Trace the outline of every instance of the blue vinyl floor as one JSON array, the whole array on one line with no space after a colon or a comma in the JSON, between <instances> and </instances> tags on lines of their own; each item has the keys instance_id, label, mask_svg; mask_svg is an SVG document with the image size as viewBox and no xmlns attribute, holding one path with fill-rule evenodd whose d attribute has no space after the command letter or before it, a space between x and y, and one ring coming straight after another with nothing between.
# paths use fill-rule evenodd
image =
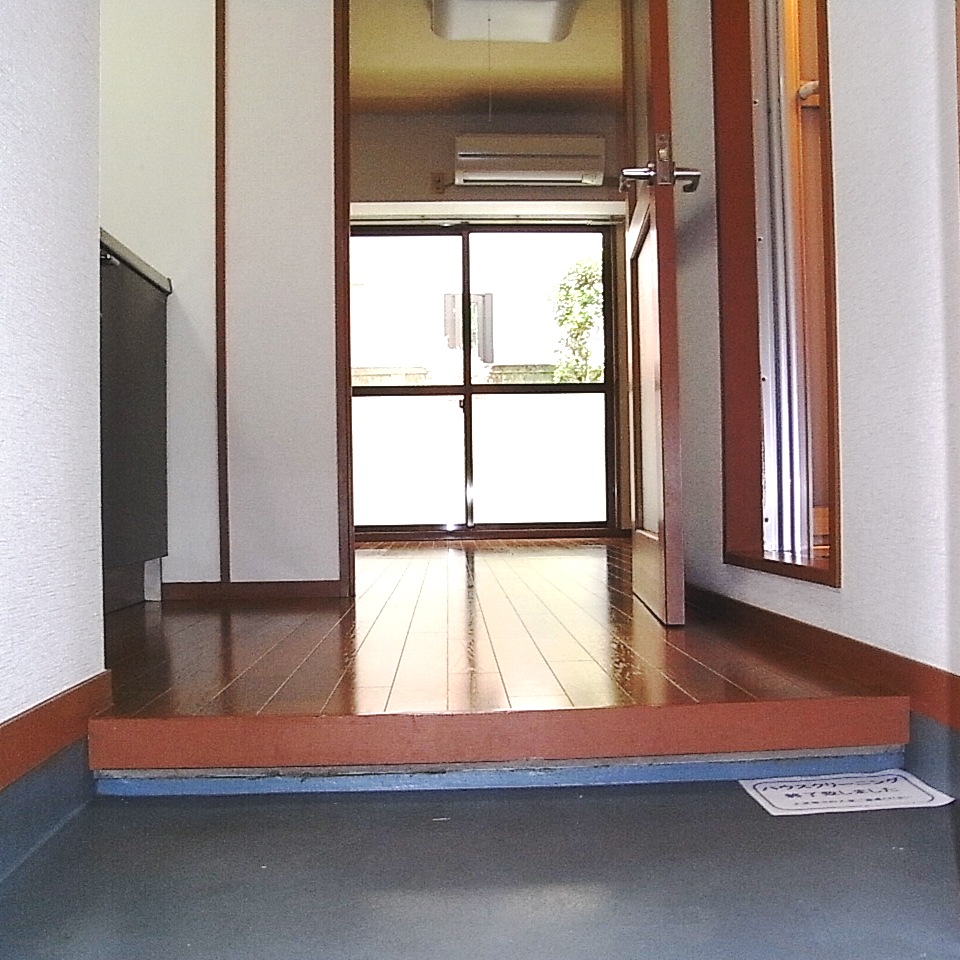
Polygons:
<instances>
[{"instance_id":1,"label":"blue vinyl floor","mask_svg":"<svg viewBox=\"0 0 960 960\"><path fill-rule=\"evenodd\" d=\"M0 958L92 960L332 958L339 960L766 960L884 960L960 958L957 867L957 805L934 809L772 818L732 782L466 793L95 800L0 886Z\"/></svg>"}]
</instances>

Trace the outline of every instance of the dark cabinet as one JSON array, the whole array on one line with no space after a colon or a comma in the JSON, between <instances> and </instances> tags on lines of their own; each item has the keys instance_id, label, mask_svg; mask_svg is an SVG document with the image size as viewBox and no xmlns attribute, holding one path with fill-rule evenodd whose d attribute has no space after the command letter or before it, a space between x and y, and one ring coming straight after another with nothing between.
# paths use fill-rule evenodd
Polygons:
<instances>
[{"instance_id":1,"label":"dark cabinet","mask_svg":"<svg viewBox=\"0 0 960 960\"><path fill-rule=\"evenodd\" d=\"M143 563L167 554L166 384L166 301L171 290L170 283L106 233L101 234L100 256L101 308L101 456L103 551L105 580L110 572L139 564Z\"/></svg>"}]
</instances>

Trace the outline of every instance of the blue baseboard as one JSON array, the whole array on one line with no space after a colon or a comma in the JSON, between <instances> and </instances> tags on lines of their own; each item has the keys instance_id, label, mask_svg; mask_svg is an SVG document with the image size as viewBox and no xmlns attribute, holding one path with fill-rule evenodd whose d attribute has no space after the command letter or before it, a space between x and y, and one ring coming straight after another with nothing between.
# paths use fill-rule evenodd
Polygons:
<instances>
[{"instance_id":1,"label":"blue baseboard","mask_svg":"<svg viewBox=\"0 0 960 960\"><path fill-rule=\"evenodd\" d=\"M960 796L960 733L953 730L925 716L915 713L911 715L910 742L906 747L905 768L933 787L953 796Z\"/></svg>"},{"instance_id":2,"label":"blue baseboard","mask_svg":"<svg viewBox=\"0 0 960 960\"><path fill-rule=\"evenodd\" d=\"M0 792L0 882L13 871L94 797L93 778L88 765L85 739L69 746Z\"/></svg>"},{"instance_id":3,"label":"blue baseboard","mask_svg":"<svg viewBox=\"0 0 960 960\"><path fill-rule=\"evenodd\" d=\"M176 796L217 796L322 793L371 793L378 792L579 787L738 780L765 777L871 772L903 765L903 750L894 749L880 753L820 757L810 756L783 758L713 759L510 768L487 767L421 771L334 772L282 774L234 771L212 775L175 775L143 776L101 775L95 784L98 796L141 797Z\"/></svg>"}]
</instances>

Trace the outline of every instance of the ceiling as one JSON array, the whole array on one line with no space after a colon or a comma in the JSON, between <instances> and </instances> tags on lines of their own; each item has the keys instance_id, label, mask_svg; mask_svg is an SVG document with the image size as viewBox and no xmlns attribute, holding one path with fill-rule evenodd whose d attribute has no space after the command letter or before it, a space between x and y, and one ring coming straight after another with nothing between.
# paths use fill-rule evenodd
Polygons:
<instances>
[{"instance_id":1,"label":"ceiling","mask_svg":"<svg viewBox=\"0 0 960 960\"><path fill-rule=\"evenodd\" d=\"M350 81L352 109L366 111L456 110L486 108L491 98L496 109L555 109L619 103L622 97L621 62L621 0L582 0L569 37L556 43L523 43L443 40L430 31L431 0L350 0Z\"/></svg>"}]
</instances>

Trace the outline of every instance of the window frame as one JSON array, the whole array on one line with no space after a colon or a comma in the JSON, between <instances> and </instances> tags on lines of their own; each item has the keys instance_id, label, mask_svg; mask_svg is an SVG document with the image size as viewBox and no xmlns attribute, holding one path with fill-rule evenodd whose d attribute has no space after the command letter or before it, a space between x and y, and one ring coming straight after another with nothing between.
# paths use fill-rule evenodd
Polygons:
<instances>
[{"instance_id":1,"label":"window frame","mask_svg":"<svg viewBox=\"0 0 960 960\"><path fill-rule=\"evenodd\" d=\"M764 416L762 391L760 283L758 257L743 253L755 251L758 243L756 158L755 59L751 27L753 0L713 0L713 36L720 320L723 504L723 561L728 564L837 587L841 581L839 438L837 370L834 227L826 0L815 0L820 91L820 180L823 229L822 251L816 250L823 277L823 319L826 348L824 383L819 384L826 423L826 458L829 555L800 559L764 552Z\"/></svg>"},{"instance_id":2,"label":"window frame","mask_svg":"<svg viewBox=\"0 0 960 960\"><path fill-rule=\"evenodd\" d=\"M355 534L361 539L375 539L384 535L447 538L504 535L522 536L531 535L608 535L620 529L617 522L620 491L618 484L617 411L618 369L615 349L613 267L615 252L613 222L599 221L502 223L493 221L459 221L455 223L379 223L357 222L351 224L349 237L455 236L461 239L463 271L461 294L471 299L469 238L484 233L596 233L602 237L604 379L598 382L576 383L481 384L473 382L470 351L464 351L463 381L457 384L409 386L350 386L351 397L444 395L460 397L464 405L465 428L464 472L467 488L472 487L473 471L472 454L472 410L474 397L484 395L536 395L599 394L604 397L604 437L606 490L605 517L595 522L474 523L472 502L468 499L465 524L459 525L414 524L376 525L355 524ZM470 308L464 309L460 299L460 342L471 342Z\"/></svg>"}]
</instances>

